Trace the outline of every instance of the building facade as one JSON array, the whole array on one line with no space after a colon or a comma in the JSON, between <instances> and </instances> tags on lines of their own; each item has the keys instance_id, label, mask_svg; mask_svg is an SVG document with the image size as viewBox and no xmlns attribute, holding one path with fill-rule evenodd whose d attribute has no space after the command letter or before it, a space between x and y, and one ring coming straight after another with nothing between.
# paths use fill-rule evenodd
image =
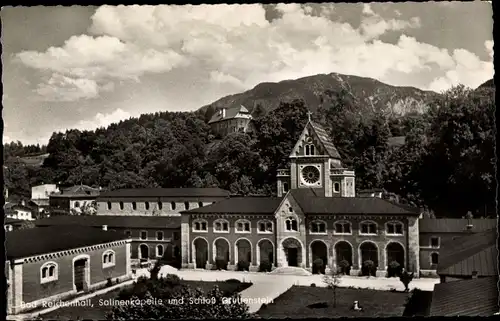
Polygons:
<instances>
[{"instance_id":1,"label":"building facade","mask_svg":"<svg viewBox=\"0 0 500 321\"><path fill-rule=\"evenodd\" d=\"M424 218L419 220L420 240L419 238L420 252L420 259L421 275L437 277L437 269L441 255L440 251L442 244L447 243L465 235L470 235L496 228L497 224L497 219L438 219Z\"/></svg>"},{"instance_id":2,"label":"building facade","mask_svg":"<svg viewBox=\"0 0 500 321\"><path fill-rule=\"evenodd\" d=\"M63 228L56 227L40 227L23 230L18 230L7 233L5 267L7 282L7 308L8 314L17 314L38 308L44 303L60 301L71 297L130 279L132 275L130 265L130 241L121 234L98 229L76 226Z\"/></svg>"},{"instance_id":3,"label":"building facade","mask_svg":"<svg viewBox=\"0 0 500 321\"><path fill-rule=\"evenodd\" d=\"M57 226L61 227L74 226L78 226L91 227L116 232L131 240L131 247L130 254L132 259L131 263L135 265L140 261L156 260L162 258L171 265L176 265L180 266L180 253L181 249L180 224L181 221L179 216L156 216L154 217L142 216L92 215L94 216L56 216L35 221L37 226L43 227L48 226Z\"/></svg>"},{"instance_id":4,"label":"building facade","mask_svg":"<svg viewBox=\"0 0 500 321\"><path fill-rule=\"evenodd\" d=\"M97 215L136 216L179 216L181 211L207 206L230 196L230 192L217 188L158 188L154 189L121 189L102 193L97 199Z\"/></svg>"},{"instance_id":5,"label":"building facade","mask_svg":"<svg viewBox=\"0 0 500 321\"><path fill-rule=\"evenodd\" d=\"M253 131L252 117L248 109L241 105L229 108L224 108L217 111L213 115L208 123L211 127L214 133L223 137L231 133L242 132L248 132Z\"/></svg>"},{"instance_id":6,"label":"building facade","mask_svg":"<svg viewBox=\"0 0 500 321\"><path fill-rule=\"evenodd\" d=\"M94 188L84 185L77 185L69 188L63 189L58 193L53 193L49 195L49 204L51 211L56 212L69 213L73 211L81 212L86 206L93 204L96 200L100 193L100 189Z\"/></svg>"},{"instance_id":7,"label":"building facade","mask_svg":"<svg viewBox=\"0 0 500 321\"><path fill-rule=\"evenodd\" d=\"M290 156L290 169L279 170L277 176L278 198L233 198L202 208L183 211L181 229L183 266L193 268L210 268L218 258L229 260L229 268L234 268L242 260L250 263L250 270L256 270L264 259L278 267L295 266L311 269L314 260L321 259L326 266L337 266L342 261L348 261L352 275L357 275L370 260L376 268L376 275L385 275L388 265L394 261L419 275L419 238L418 211L412 211L379 198L360 198L355 196L355 176L353 171L343 168L338 152L322 127L309 120Z\"/></svg>"}]
</instances>

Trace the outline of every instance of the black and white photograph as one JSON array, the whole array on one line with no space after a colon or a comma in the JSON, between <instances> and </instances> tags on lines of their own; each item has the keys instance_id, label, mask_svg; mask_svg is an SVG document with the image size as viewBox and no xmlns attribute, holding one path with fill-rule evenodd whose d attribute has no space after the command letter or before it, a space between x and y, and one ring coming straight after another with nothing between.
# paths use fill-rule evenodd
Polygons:
<instances>
[{"instance_id":1,"label":"black and white photograph","mask_svg":"<svg viewBox=\"0 0 500 321\"><path fill-rule=\"evenodd\" d=\"M3 158L5 255L4 259L6 320L124 320L372 318L456 316L489 317L500 314L498 283L496 141L493 16L493 1L441 1L433 2L286 3L125 5L9 6L1 7Z\"/></svg>"}]
</instances>

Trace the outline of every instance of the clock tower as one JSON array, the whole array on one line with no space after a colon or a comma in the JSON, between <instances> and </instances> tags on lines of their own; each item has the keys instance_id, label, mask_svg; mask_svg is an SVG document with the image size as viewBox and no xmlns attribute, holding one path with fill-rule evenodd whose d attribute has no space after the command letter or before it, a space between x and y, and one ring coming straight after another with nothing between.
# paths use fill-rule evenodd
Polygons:
<instances>
[{"instance_id":1,"label":"clock tower","mask_svg":"<svg viewBox=\"0 0 500 321\"><path fill-rule=\"evenodd\" d=\"M290 169L279 169L277 175L277 180L278 196L281 197L290 189L305 188L312 188L320 195L327 197L355 197L355 173L342 167L340 156L332 141L325 130L321 126L310 119L311 112L308 112L309 120L294 147L290 155Z\"/></svg>"}]
</instances>

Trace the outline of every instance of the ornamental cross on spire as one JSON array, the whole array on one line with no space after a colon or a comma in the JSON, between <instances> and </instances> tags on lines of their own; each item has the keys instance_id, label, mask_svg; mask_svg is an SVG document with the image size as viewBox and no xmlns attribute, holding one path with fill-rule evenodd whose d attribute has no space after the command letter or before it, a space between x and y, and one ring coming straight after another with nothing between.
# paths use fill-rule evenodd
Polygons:
<instances>
[{"instance_id":1,"label":"ornamental cross on spire","mask_svg":"<svg viewBox=\"0 0 500 321\"><path fill-rule=\"evenodd\" d=\"M311 118L312 112L310 111L307 112L309 122L311 122Z\"/></svg>"}]
</instances>

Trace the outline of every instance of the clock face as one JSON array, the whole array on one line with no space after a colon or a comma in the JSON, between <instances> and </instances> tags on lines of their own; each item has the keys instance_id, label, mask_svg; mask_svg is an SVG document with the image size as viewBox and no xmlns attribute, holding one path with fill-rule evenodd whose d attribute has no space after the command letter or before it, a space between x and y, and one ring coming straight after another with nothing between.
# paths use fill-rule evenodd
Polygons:
<instances>
[{"instance_id":1,"label":"clock face","mask_svg":"<svg viewBox=\"0 0 500 321\"><path fill-rule=\"evenodd\" d=\"M305 166L302 170L302 178L304 182L308 185L313 185L318 183L320 179L320 172L318 168L314 166Z\"/></svg>"}]
</instances>

